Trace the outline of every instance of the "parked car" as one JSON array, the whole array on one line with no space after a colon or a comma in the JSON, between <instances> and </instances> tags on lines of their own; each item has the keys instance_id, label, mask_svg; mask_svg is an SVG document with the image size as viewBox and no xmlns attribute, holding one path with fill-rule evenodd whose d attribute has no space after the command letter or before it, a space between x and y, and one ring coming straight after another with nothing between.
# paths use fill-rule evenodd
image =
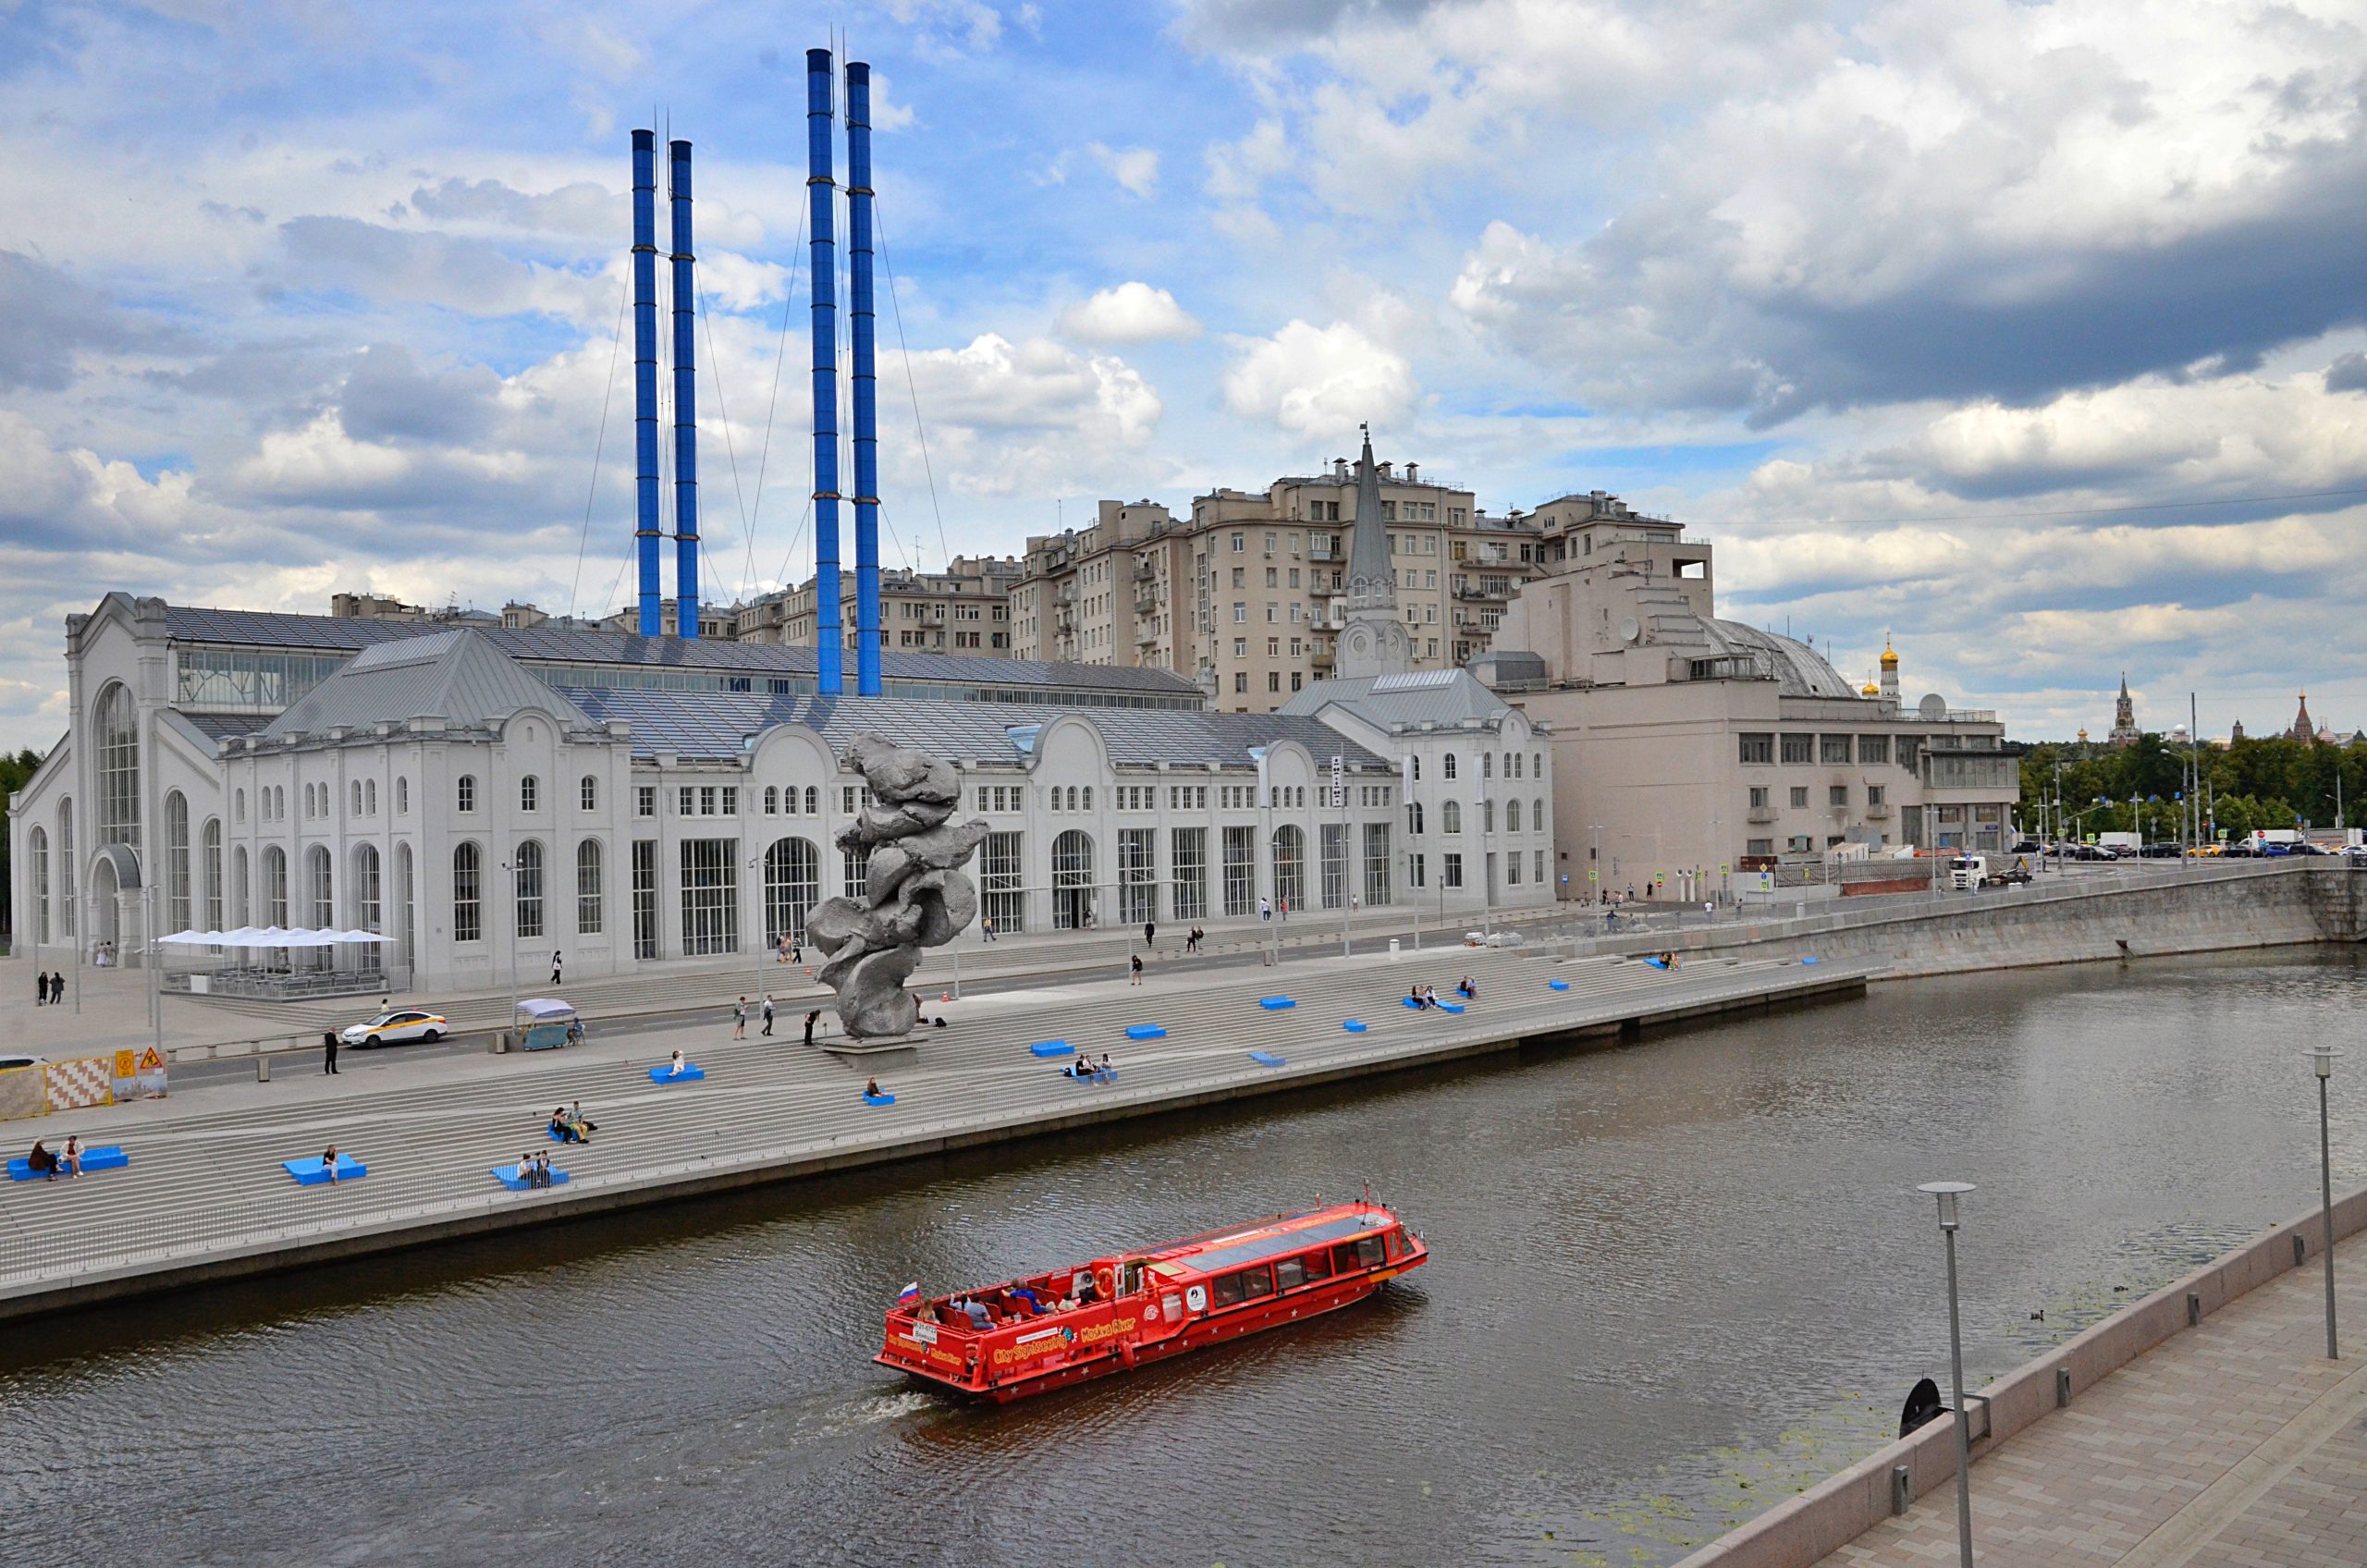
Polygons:
<instances>
[{"instance_id":1,"label":"parked car","mask_svg":"<svg viewBox=\"0 0 2367 1568\"><path fill-rule=\"evenodd\" d=\"M416 1010L395 1010L385 1012L365 1023L349 1026L339 1034L341 1044L357 1047L401 1043L439 1041L449 1029L445 1017Z\"/></svg>"},{"instance_id":2,"label":"parked car","mask_svg":"<svg viewBox=\"0 0 2367 1568\"><path fill-rule=\"evenodd\" d=\"M2142 858L2181 858L2184 852L2182 846L2177 843L2165 841L2145 845L2136 853Z\"/></svg>"},{"instance_id":3,"label":"parked car","mask_svg":"<svg viewBox=\"0 0 2367 1568\"><path fill-rule=\"evenodd\" d=\"M46 1058L37 1055L18 1053L0 1055L0 1071L18 1069L45 1065Z\"/></svg>"},{"instance_id":4,"label":"parked car","mask_svg":"<svg viewBox=\"0 0 2367 1568\"><path fill-rule=\"evenodd\" d=\"M2254 858L2258 852L2249 840L2235 840L2226 844L2221 851L2224 856L2237 858Z\"/></svg>"}]
</instances>

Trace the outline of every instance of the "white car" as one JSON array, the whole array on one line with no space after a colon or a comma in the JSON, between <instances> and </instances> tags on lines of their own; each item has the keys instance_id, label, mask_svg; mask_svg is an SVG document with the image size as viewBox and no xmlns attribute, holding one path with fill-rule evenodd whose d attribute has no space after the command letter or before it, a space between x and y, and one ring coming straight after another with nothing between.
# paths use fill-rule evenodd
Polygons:
<instances>
[{"instance_id":1,"label":"white car","mask_svg":"<svg viewBox=\"0 0 2367 1568\"><path fill-rule=\"evenodd\" d=\"M445 1017L417 1010L395 1010L381 1014L368 1022L345 1028L338 1036L343 1045L359 1047L415 1041L433 1042L441 1039L449 1028Z\"/></svg>"},{"instance_id":2,"label":"white car","mask_svg":"<svg viewBox=\"0 0 2367 1568\"><path fill-rule=\"evenodd\" d=\"M0 1054L0 1072L45 1065L46 1058L38 1055L23 1054Z\"/></svg>"}]
</instances>

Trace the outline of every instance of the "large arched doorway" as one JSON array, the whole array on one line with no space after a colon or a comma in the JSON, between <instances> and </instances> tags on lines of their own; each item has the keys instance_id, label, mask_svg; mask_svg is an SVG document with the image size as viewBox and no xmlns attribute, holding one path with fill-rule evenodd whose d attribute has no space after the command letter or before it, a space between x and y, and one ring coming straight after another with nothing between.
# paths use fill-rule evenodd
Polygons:
<instances>
[{"instance_id":1,"label":"large arched doorway","mask_svg":"<svg viewBox=\"0 0 2367 1568\"><path fill-rule=\"evenodd\" d=\"M1306 839L1304 830L1297 826L1285 826L1275 830L1271 846L1272 864L1276 903L1301 910L1307 908L1305 890Z\"/></svg>"},{"instance_id":2,"label":"large arched doorway","mask_svg":"<svg viewBox=\"0 0 2367 1568\"><path fill-rule=\"evenodd\" d=\"M764 866L764 899L766 943L777 949L785 937L803 943L807 918L820 897L819 875L820 856L816 845L804 838L791 836L777 839L767 851Z\"/></svg>"},{"instance_id":3,"label":"large arched doorway","mask_svg":"<svg viewBox=\"0 0 2367 1568\"><path fill-rule=\"evenodd\" d=\"M1094 885L1095 850L1091 836L1077 828L1061 832L1054 840L1052 870L1053 924L1055 929L1080 929L1094 925Z\"/></svg>"}]
</instances>

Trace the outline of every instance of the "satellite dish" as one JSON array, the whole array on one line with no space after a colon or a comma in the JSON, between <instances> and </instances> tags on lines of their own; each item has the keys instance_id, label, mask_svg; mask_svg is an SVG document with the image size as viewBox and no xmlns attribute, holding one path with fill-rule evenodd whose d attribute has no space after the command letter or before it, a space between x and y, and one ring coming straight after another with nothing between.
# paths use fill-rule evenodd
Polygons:
<instances>
[{"instance_id":1,"label":"satellite dish","mask_svg":"<svg viewBox=\"0 0 2367 1568\"><path fill-rule=\"evenodd\" d=\"M1619 633L1622 641L1628 643L1636 643L1640 640L1641 629L1638 621L1632 618L1625 618L1620 621Z\"/></svg>"},{"instance_id":2,"label":"satellite dish","mask_svg":"<svg viewBox=\"0 0 2367 1568\"><path fill-rule=\"evenodd\" d=\"M1932 692L1924 695L1918 704L1918 716L1925 721L1937 722L1944 719L1947 712L1947 704L1940 693Z\"/></svg>"}]
</instances>

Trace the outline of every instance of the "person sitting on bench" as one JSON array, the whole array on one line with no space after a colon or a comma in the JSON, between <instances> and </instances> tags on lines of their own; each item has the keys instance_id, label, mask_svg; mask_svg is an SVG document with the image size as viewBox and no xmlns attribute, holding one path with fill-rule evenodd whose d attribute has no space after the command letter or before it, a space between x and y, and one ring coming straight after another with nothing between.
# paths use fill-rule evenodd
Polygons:
<instances>
[{"instance_id":1,"label":"person sitting on bench","mask_svg":"<svg viewBox=\"0 0 2367 1568\"><path fill-rule=\"evenodd\" d=\"M83 1151L77 1136L69 1135L65 1147L58 1158L58 1168L66 1171L70 1177L79 1178L81 1169Z\"/></svg>"},{"instance_id":2,"label":"person sitting on bench","mask_svg":"<svg viewBox=\"0 0 2367 1568\"><path fill-rule=\"evenodd\" d=\"M569 1120L565 1107L557 1107L551 1114L548 1130L562 1143L583 1142L582 1134L575 1124Z\"/></svg>"},{"instance_id":3,"label":"person sitting on bench","mask_svg":"<svg viewBox=\"0 0 2367 1568\"><path fill-rule=\"evenodd\" d=\"M335 1145L331 1144L326 1148L322 1158L323 1168L326 1173L328 1181L333 1184L338 1182L338 1152Z\"/></svg>"},{"instance_id":4,"label":"person sitting on bench","mask_svg":"<svg viewBox=\"0 0 2367 1568\"><path fill-rule=\"evenodd\" d=\"M1417 984L1409 987L1408 1000L1414 1004L1417 1010L1427 1005L1424 999L1422 987Z\"/></svg>"},{"instance_id":5,"label":"person sitting on bench","mask_svg":"<svg viewBox=\"0 0 2367 1568\"><path fill-rule=\"evenodd\" d=\"M54 1180L57 1172L59 1164L57 1157L46 1148L44 1141L37 1139L29 1154L27 1161L30 1171L47 1180Z\"/></svg>"},{"instance_id":6,"label":"person sitting on bench","mask_svg":"<svg viewBox=\"0 0 2367 1568\"><path fill-rule=\"evenodd\" d=\"M866 1099L880 1097L881 1093L877 1080L874 1077L867 1080L864 1091L864 1095Z\"/></svg>"},{"instance_id":7,"label":"person sitting on bench","mask_svg":"<svg viewBox=\"0 0 2367 1568\"><path fill-rule=\"evenodd\" d=\"M1466 974L1455 987L1456 993L1467 1001L1476 999L1476 985Z\"/></svg>"}]
</instances>

